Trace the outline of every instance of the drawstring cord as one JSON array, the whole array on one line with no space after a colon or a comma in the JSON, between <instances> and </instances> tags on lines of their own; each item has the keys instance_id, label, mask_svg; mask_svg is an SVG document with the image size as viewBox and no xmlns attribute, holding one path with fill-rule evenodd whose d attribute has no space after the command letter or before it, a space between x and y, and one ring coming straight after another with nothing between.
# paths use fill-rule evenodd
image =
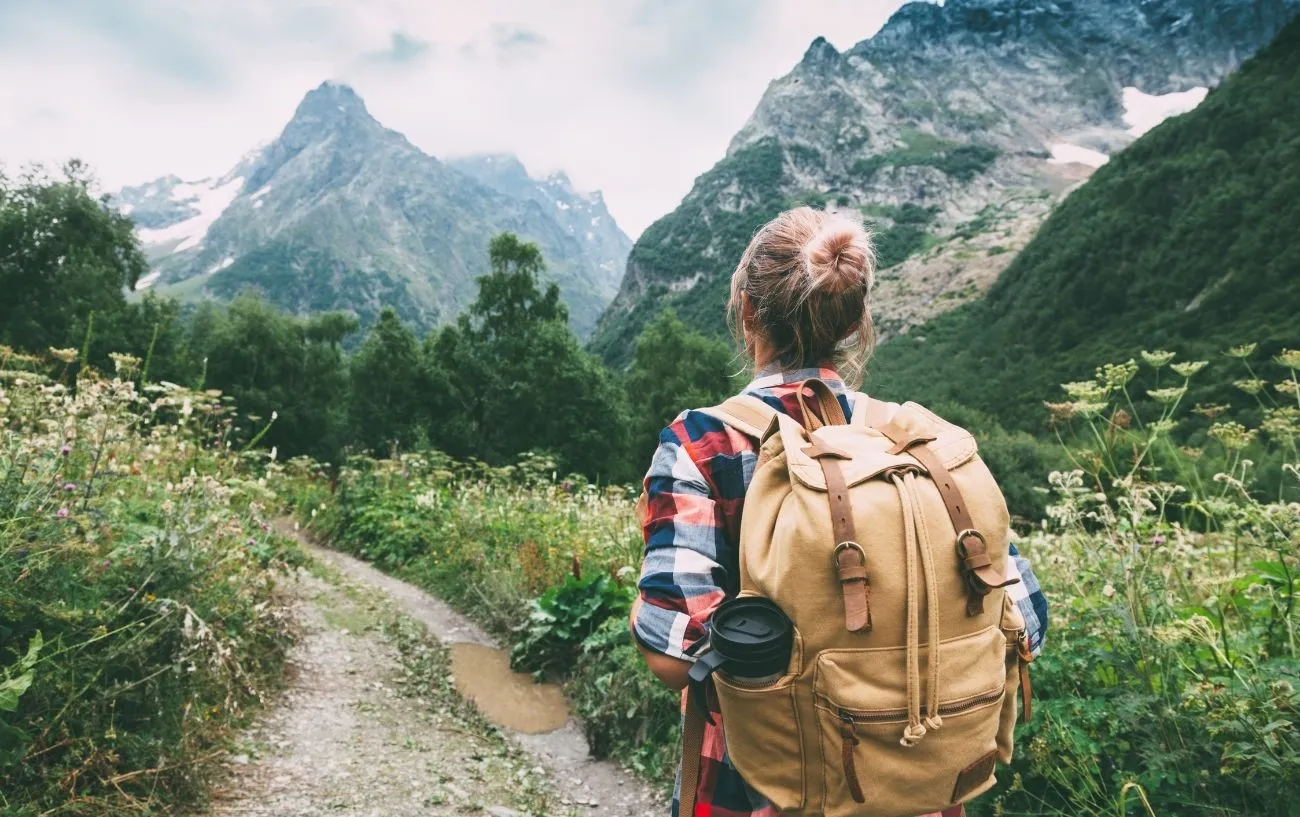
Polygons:
<instances>
[{"instance_id":1,"label":"drawstring cord","mask_svg":"<svg viewBox=\"0 0 1300 817\"><path fill-rule=\"evenodd\" d=\"M924 722L930 731L938 730L943 724L939 711L939 677L941 645L940 640L940 612L937 576L928 528L924 514L917 513L922 564L927 590L927 605L929 629L927 651L929 671L927 684L928 688L927 717ZM905 479L914 500L917 496L916 475L909 472Z\"/></svg>"},{"instance_id":2,"label":"drawstring cord","mask_svg":"<svg viewBox=\"0 0 1300 817\"><path fill-rule=\"evenodd\" d=\"M938 711L939 659L939 621L938 590L928 532L916 501L915 475L909 472L902 478L896 473L889 475L902 501L905 533L905 557L907 588L906 674L907 680L907 723L900 741L905 748L915 746L929 731L940 729L943 723ZM922 720L919 656L920 644L920 599L918 565L918 553L926 585L929 630L927 655L928 673L926 717Z\"/></svg>"}]
</instances>

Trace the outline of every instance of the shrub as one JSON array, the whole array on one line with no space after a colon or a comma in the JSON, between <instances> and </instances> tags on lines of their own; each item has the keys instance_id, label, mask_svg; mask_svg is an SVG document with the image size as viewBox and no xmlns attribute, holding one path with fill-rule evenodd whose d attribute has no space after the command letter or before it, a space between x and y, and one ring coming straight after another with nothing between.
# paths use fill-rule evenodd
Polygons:
<instances>
[{"instance_id":1,"label":"shrub","mask_svg":"<svg viewBox=\"0 0 1300 817\"><path fill-rule=\"evenodd\" d=\"M629 588L620 586L607 575L598 574L584 578L577 576L566 578L563 583L549 588L538 598L530 602L529 622L516 630L511 654L512 665L521 669L547 673L571 667L579 647L603 624L611 620L626 619L631 606L632 594Z\"/></svg>"},{"instance_id":2,"label":"shrub","mask_svg":"<svg viewBox=\"0 0 1300 817\"><path fill-rule=\"evenodd\" d=\"M1103 367L1094 380L1067 384L1071 402L1050 405L1075 469L1053 474L1049 521L1025 543L1058 610L1047 650L1034 667L1041 703L1024 752L1014 765L1020 784L1000 796L1007 812L1065 810L1081 815L1122 815L1126 787L1139 787L1155 813L1184 815L1290 815L1300 775L1300 662L1297 655L1300 503L1289 500L1300 489L1299 414L1282 405L1269 413L1273 422L1255 430L1228 421L1211 424L1202 447L1179 446L1170 437L1187 413L1179 407L1203 362L1175 366L1173 385L1148 391L1160 409L1143 419L1127 392L1139 370L1136 363ZM1248 445L1279 464L1279 480L1257 480ZM1278 356L1290 373L1278 391L1299 396L1300 353ZM1149 352L1142 357L1157 369L1165 369L1172 355Z\"/></svg>"},{"instance_id":3,"label":"shrub","mask_svg":"<svg viewBox=\"0 0 1300 817\"><path fill-rule=\"evenodd\" d=\"M137 814L198 800L228 727L242 722L278 679L290 631L277 577L301 555L271 530L267 517L276 499L259 481L274 466L263 454L243 455L227 446L231 426L218 395L163 385L138 386L132 378L141 361L118 355L119 376L108 380L87 369L71 384L49 378L76 359L75 350L53 350L53 364L0 349L0 813Z\"/></svg>"}]
</instances>

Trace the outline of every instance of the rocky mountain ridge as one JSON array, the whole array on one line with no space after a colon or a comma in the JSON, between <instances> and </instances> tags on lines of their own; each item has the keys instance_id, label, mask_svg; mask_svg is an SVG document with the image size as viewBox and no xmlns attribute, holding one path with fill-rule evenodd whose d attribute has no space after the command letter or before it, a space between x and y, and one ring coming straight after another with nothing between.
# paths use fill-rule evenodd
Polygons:
<instances>
[{"instance_id":1,"label":"rocky mountain ridge","mask_svg":"<svg viewBox=\"0 0 1300 817\"><path fill-rule=\"evenodd\" d=\"M694 327L720 334L727 276L753 230L783 208L801 203L859 211L873 223L882 259L876 319L885 339L943 311L983 295L1063 195L1162 117L1192 108L1239 63L1267 43L1300 8L1299 0L949 0L945 4L911 3L902 7L877 35L841 53L823 38L815 41L792 72L772 83L720 162L700 177L679 208L647 229L632 250L619 294L604 316L592 344L610 363L625 363L629 344L647 320L670 304Z\"/></svg>"},{"instance_id":2,"label":"rocky mountain ridge","mask_svg":"<svg viewBox=\"0 0 1300 817\"><path fill-rule=\"evenodd\" d=\"M139 224L138 235L153 265L141 285L189 298L232 297L244 288L258 288L275 304L300 314L339 308L355 312L366 322L387 305L423 329L453 319L476 295L475 277L488 272L487 244L493 234L509 230L539 244L548 262L546 276L560 285L576 332L585 337L612 296L630 244L608 211L600 194L579 193L562 175L534 180L514 157L470 158L444 162L428 155L372 117L360 97L348 86L328 82L307 94L278 138L244 157L235 168L220 178L189 184L173 176L120 191L114 198ZM510 168L508 184L476 170L493 161Z\"/></svg>"}]
</instances>

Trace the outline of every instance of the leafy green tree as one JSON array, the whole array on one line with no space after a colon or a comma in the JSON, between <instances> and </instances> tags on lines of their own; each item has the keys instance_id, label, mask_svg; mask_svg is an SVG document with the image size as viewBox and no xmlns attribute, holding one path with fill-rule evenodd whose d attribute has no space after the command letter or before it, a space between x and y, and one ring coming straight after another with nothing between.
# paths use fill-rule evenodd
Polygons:
<instances>
[{"instance_id":1,"label":"leafy green tree","mask_svg":"<svg viewBox=\"0 0 1300 817\"><path fill-rule=\"evenodd\" d=\"M535 244L522 241L513 233L503 233L494 237L489 243L490 273L479 278L479 295L469 309L470 321L478 338L485 340L517 338L522 335L520 330L547 321L568 322L567 309L561 300L558 285L549 281L544 290L540 288L540 274L545 268L543 257Z\"/></svg>"},{"instance_id":2,"label":"leafy green tree","mask_svg":"<svg viewBox=\"0 0 1300 817\"><path fill-rule=\"evenodd\" d=\"M538 276L545 264L536 246L507 233L494 237L489 246L491 272L479 279L479 297L454 326L445 328L425 344L425 367L430 394L431 440L456 456L476 456L491 462L503 462L526 450L548 451L559 457L564 467L595 476L623 476L626 471L627 411L620 391L596 359L582 350L567 324L567 312L554 282L542 287Z\"/></svg>"},{"instance_id":3,"label":"leafy green tree","mask_svg":"<svg viewBox=\"0 0 1300 817\"><path fill-rule=\"evenodd\" d=\"M635 467L644 468L653 452L660 432L681 410L716 404L734 392L731 372L738 367L735 354L726 343L688 328L671 309L665 309L646 329L637 340L633 362L625 381L629 404L633 406L632 427Z\"/></svg>"},{"instance_id":4,"label":"leafy green tree","mask_svg":"<svg viewBox=\"0 0 1300 817\"><path fill-rule=\"evenodd\" d=\"M132 221L92 194L94 179L83 164L73 161L64 166L62 178L51 178L39 170L31 170L15 182L0 175L0 293L0 337L5 343L37 352L51 346L81 346L91 312L109 322L125 311L125 290L133 286L147 266L135 240ZM113 350L97 348L101 355Z\"/></svg>"},{"instance_id":5,"label":"leafy green tree","mask_svg":"<svg viewBox=\"0 0 1300 817\"><path fill-rule=\"evenodd\" d=\"M426 410L422 404L426 376L419 342L412 330L402 323L394 310L385 308L350 361L350 388L349 421L351 432L357 443L378 454L389 454L393 448L409 448L415 445L426 422Z\"/></svg>"},{"instance_id":6,"label":"leafy green tree","mask_svg":"<svg viewBox=\"0 0 1300 817\"><path fill-rule=\"evenodd\" d=\"M254 294L244 294L224 309L208 304L201 306L190 325L190 352L200 361L202 384L222 390L236 399L241 415L241 433L248 438L276 417L261 443L276 446L286 456L304 453L322 460L335 462L346 440L348 374L340 343L356 326L345 317L318 316L308 320L284 314Z\"/></svg>"},{"instance_id":7,"label":"leafy green tree","mask_svg":"<svg viewBox=\"0 0 1300 817\"><path fill-rule=\"evenodd\" d=\"M178 383L192 383L197 376L202 362L194 360L187 343L187 322L178 301L149 292L138 301L128 302L122 310L96 318L92 350L124 352L140 357L143 362L141 377L150 381L165 380Z\"/></svg>"}]
</instances>

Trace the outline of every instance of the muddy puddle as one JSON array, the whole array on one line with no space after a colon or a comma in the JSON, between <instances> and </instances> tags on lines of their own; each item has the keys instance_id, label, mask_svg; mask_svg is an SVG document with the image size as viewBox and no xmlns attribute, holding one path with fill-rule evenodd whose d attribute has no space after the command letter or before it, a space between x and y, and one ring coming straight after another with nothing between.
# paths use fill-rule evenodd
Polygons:
<instances>
[{"instance_id":1,"label":"muddy puddle","mask_svg":"<svg viewBox=\"0 0 1300 817\"><path fill-rule=\"evenodd\" d=\"M536 684L530 674L516 673L511 670L507 653L501 650L470 643L451 644L451 663L456 686L461 695L472 700L480 711L494 723L509 729L528 734L551 732L563 726L568 718L567 704L559 687L554 684Z\"/></svg>"}]
</instances>

